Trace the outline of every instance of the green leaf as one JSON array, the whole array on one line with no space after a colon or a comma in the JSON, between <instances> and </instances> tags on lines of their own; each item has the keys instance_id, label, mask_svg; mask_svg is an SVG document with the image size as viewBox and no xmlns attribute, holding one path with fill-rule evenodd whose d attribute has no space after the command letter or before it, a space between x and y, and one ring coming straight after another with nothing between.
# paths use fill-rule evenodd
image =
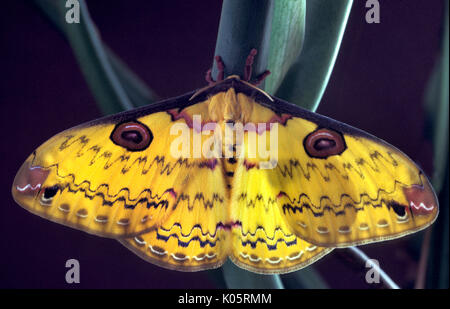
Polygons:
<instances>
[{"instance_id":1,"label":"green leaf","mask_svg":"<svg viewBox=\"0 0 450 309\"><path fill-rule=\"evenodd\" d=\"M431 243L429 253L429 260L427 269L426 288L430 288L449 289L449 221L450 216L448 204L450 203L449 198L449 167L448 163L444 174L445 176L442 189L439 195L438 195L440 207L440 212L436 221L432 226L432 230Z\"/></svg>"},{"instance_id":2,"label":"green leaf","mask_svg":"<svg viewBox=\"0 0 450 309\"><path fill-rule=\"evenodd\" d=\"M431 178L434 188L438 194L440 207L440 212L436 221L432 226L432 232L429 263L427 275L427 288L449 288L449 208L449 167L450 165L448 157L449 153L449 142L448 138L449 130L449 14L448 1L444 1L446 5L441 52L440 58L436 64L427 88L425 100L425 107L428 127L431 132L431 139L433 143L433 164L434 170Z\"/></svg>"},{"instance_id":3,"label":"green leaf","mask_svg":"<svg viewBox=\"0 0 450 309\"><path fill-rule=\"evenodd\" d=\"M110 114L133 108L133 106L113 70L105 51L96 28L91 19L86 5L84 0L79 0L80 12L80 23L70 23L62 22L65 32L85 78L96 100L104 114ZM59 7L61 16L65 16L68 9L63 5L65 1L59 1Z\"/></svg>"},{"instance_id":4,"label":"green leaf","mask_svg":"<svg viewBox=\"0 0 450 309\"><path fill-rule=\"evenodd\" d=\"M437 192L440 192L445 176L448 159L448 154L449 142L448 138L449 126L449 40L449 28L448 11L447 9L443 29L442 48L440 57L435 66L427 87L425 98L425 108L427 119L427 126L431 132L431 139L433 143L433 170L432 180L433 186Z\"/></svg>"},{"instance_id":5,"label":"green leaf","mask_svg":"<svg viewBox=\"0 0 450 309\"><path fill-rule=\"evenodd\" d=\"M352 4L352 0L335 0L331 1L311 0L306 2L306 13L305 36L302 49L296 61L291 67L285 77L275 94L276 96L312 111L316 110L324 92L333 68L341 42Z\"/></svg>"},{"instance_id":6,"label":"green leaf","mask_svg":"<svg viewBox=\"0 0 450 309\"><path fill-rule=\"evenodd\" d=\"M66 1L54 0L35 0L34 2L43 13L70 42L84 75L95 98L101 109L104 114L109 114L132 108L149 104L155 101L155 95L123 62L113 51L102 42L90 17L84 1L80 1L81 16L80 24L68 24L65 20L65 15L68 9L64 5Z\"/></svg>"},{"instance_id":7,"label":"green leaf","mask_svg":"<svg viewBox=\"0 0 450 309\"><path fill-rule=\"evenodd\" d=\"M268 67L271 73L266 80L265 89L268 93L275 93L292 64L296 61L301 52L305 31L306 0L279 0L275 2L270 41L270 47Z\"/></svg>"},{"instance_id":8,"label":"green leaf","mask_svg":"<svg viewBox=\"0 0 450 309\"><path fill-rule=\"evenodd\" d=\"M131 102L133 107L138 107L143 106L154 103L158 100L156 94L152 90L148 88L146 84L132 71L128 67L107 45L104 45L104 48L113 70L115 73L120 83L127 94Z\"/></svg>"}]
</instances>

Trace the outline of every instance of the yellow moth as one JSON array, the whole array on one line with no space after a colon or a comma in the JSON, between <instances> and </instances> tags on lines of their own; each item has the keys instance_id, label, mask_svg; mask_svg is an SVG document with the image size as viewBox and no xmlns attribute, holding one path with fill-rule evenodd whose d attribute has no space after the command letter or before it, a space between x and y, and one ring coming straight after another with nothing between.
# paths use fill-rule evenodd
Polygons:
<instances>
[{"instance_id":1,"label":"yellow moth","mask_svg":"<svg viewBox=\"0 0 450 309\"><path fill-rule=\"evenodd\" d=\"M145 260L163 267L184 271L196 271L220 267L229 258L240 267L259 273L285 273L305 267L330 252L333 248L349 246L397 238L425 228L434 221L438 213L438 202L426 176L405 154L383 141L365 132L275 98L255 86L264 76L251 81L251 67L246 67L244 77L235 76L223 77L223 65L218 57L220 72L217 82L208 75L209 85L199 90L148 106L99 119L67 130L53 137L38 148L28 157L15 178L12 190L15 201L29 211L50 220L101 236L115 238Z\"/></svg>"}]
</instances>

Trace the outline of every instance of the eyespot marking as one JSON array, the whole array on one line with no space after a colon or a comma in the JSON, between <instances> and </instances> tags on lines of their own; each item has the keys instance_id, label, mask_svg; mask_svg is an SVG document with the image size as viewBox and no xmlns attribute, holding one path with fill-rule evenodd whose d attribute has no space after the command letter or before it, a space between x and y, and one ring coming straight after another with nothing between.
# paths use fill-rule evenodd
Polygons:
<instances>
[{"instance_id":1,"label":"eyespot marking","mask_svg":"<svg viewBox=\"0 0 450 309\"><path fill-rule=\"evenodd\" d=\"M145 125L137 121L132 121L128 122L117 124L111 134L110 138L115 144L125 148L130 151L141 151L146 149L151 143L153 139L153 135L150 129Z\"/></svg>"},{"instance_id":2,"label":"eyespot marking","mask_svg":"<svg viewBox=\"0 0 450 309\"><path fill-rule=\"evenodd\" d=\"M325 159L329 157L329 156L338 155L345 151L347 147L345 141L344 136L339 132L329 129L321 128L314 131L307 135L303 141L304 148L306 152L310 157L317 158Z\"/></svg>"}]
</instances>

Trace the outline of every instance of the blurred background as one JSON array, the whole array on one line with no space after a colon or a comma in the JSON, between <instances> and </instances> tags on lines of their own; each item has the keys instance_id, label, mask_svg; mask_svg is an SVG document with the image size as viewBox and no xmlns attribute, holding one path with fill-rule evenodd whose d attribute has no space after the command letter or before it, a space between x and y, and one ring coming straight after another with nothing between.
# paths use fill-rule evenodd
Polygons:
<instances>
[{"instance_id":1,"label":"blurred background","mask_svg":"<svg viewBox=\"0 0 450 309\"><path fill-rule=\"evenodd\" d=\"M0 86L0 130L3 142L0 153L2 167L0 189L3 202L0 208L0 288L213 288L221 285L206 272L184 273L167 270L145 262L114 240L98 237L41 219L15 204L10 192L13 179L20 166L30 153L54 134L102 115L85 81L69 44L32 1L16 0L2 3L0 65L3 76ZM403 151L431 176L433 172L433 146L427 133L430 129L424 103L434 68L440 65L445 10L443 1L380 1L381 21L378 25L365 23L365 1L356 1L353 5L333 72L317 112L362 129L394 145ZM87 6L104 42L162 99L173 97L205 85L204 74L212 65L221 11L222 1L208 1L88 0ZM378 260L381 266L401 288L413 288L417 277L423 232L392 241L360 247L371 257ZM364 282L365 273L344 258L336 250L313 265L330 288L374 288ZM427 287L448 287L448 226L439 222L448 210L438 217L439 230L433 232L427 274ZM72 258L79 260L81 267L81 283L75 286L65 283L65 261ZM447 240L446 248L432 244L442 243L442 236ZM440 206L447 209L448 203Z\"/></svg>"}]
</instances>

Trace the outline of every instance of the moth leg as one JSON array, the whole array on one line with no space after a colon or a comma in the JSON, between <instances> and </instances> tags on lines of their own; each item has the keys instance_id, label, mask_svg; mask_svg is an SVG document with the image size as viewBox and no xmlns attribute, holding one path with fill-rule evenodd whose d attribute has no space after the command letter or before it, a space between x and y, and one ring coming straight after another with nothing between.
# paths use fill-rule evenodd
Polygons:
<instances>
[{"instance_id":1,"label":"moth leg","mask_svg":"<svg viewBox=\"0 0 450 309\"><path fill-rule=\"evenodd\" d=\"M257 50L253 48L250 52L246 60L245 66L244 69L244 81L245 81L249 82L251 78L252 72L252 67L254 60L255 55L256 57L257 51Z\"/></svg>"},{"instance_id":2,"label":"moth leg","mask_svg":"<svg viewBox=\"0 0 450 309\"><path fill-rule=\"evenodd\" d=\"M246 60L244 71L244 81L250 82L254 85L255 86L259 86L264 80L271 72L269 70L265 70L264 72L257 76L253 83L251 81L252 73L252 66L254 61L254 57L255 57L257 53L257 49L252 49L249 54Z\"/></svg>"},{"instance_id":3,"label":"moth leg","mask_svg":"<svg viewBox=\"0 0 450 309\"><path fill-rule=\"evenodd\" d=\"M215 82L213 78L212 77L212 71L210 68L206 73L206 74L205 78L209 85L213 85Z\"/></svg>"},{"instance_id":4,"label":"moth leg","mask_svg":"<svg viewBox=\"0 0 450 309\"><path fill-rule=\"evenodd\" d=\"M224 80L224 69L225 67L221 57L217 55L215 58L216 64L218 69L217 80L219 82Z\"/></svg>"},{"instance_id":5,"label":"moth leg","mask_svg":"<svg viewBox=\"0 0 450 309\"><path fill-rule=\"evenodd\" d=\"M218 69L217 80L215 81L212 76L212 69L209 69L206 73L206 74L205 78L209 85L209 86L213 85L217 82L223 81L224 79L224 68L225 66L221 57L217 55L216 57L215 55L215 61Z\"/></svg>"},{"instance_id":6,"label":"moth leg","mask_svg":"<svg viewBox=\"0 0 450 309\"><path fill-rule=\"evenodd\" d=\"M254 82L251 83L255 86L259 86L271 72L269 70L265 70L264 72L257 76Z\"/></svg>"}]
</instances>

